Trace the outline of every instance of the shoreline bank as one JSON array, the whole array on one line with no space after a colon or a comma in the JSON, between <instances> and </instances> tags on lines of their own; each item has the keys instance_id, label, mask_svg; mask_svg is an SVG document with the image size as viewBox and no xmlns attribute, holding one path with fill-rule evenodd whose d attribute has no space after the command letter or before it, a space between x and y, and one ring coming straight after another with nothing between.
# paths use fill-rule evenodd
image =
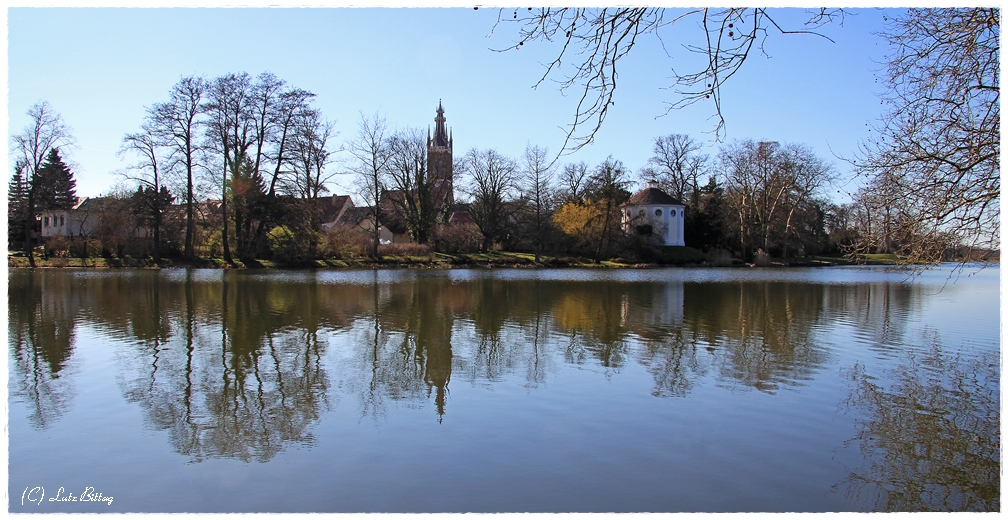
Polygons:
<instances>
[{"instance_id":1,"label":"shoreline bank","mask_svg":"<svg viewBox=\"0 0 1008 520\"><path fill-rule=\"evenodd\" d=\"M305 270L310 269L393 269L524 268L540 269L559 268L597 268L638 269L672 267L825 267L847 265L900 265L898 258L869 258L862 262L856 263L844 258L830 257L814 257L784 260L776 259L762 265L750 264L737 261L728 264L705 261L675 262L631 262L618 259L595 261L589 258L561 256L542 256L539 262L535 262L534 255L521 253L477 253L455 254L433 253L425 256L388 256L377 259L366 257L347 259L322 259L299 263L281 263L268 260L259 260L246 264L239 261L229 264L221 258L202 258L192 259L167 257L156 263L150 258L59 257L35 258L36 268L114 269L119 268L152 269L175 268ZM8 269L30 268L27 257L8 255Z\"/></svg>"}]
</instances>

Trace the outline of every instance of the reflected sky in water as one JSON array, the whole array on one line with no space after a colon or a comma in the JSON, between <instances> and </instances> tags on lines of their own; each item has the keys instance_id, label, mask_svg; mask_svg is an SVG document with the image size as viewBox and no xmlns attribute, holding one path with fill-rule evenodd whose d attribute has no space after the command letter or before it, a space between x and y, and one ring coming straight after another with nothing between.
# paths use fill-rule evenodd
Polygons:
<instances>
[{"instance_id":1,"label":"reflected sky in water","mask_svg":"<svg viewBox=\"0 0 1008 520\"><path fill-rule=\"evenodd\" d=\"M10 511L87 512L128 511L272 512L609 511L847 511L988 510L999 507L999 419L998 268L987 268L966 277L935 269L915 278L878 268L784 269L251 271L193 270L12 270L9 281ZM116 498L112 504L22 503L24 491L37 485L49 492L92 488Z\"/></svg>"}]
</instances>

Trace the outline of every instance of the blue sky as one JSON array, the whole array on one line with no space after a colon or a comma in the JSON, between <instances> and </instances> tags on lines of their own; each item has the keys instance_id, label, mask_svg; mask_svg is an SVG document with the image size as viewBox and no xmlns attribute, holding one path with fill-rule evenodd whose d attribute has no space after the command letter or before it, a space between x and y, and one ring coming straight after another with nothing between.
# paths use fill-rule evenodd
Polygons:
<instances>
[{"instance_id":1,"label":"blue sky","mask_svg":"<svg viewBox=\"0 0 1008 520\"><path fill-rule=\"evenodd\" d=\"M493 52L512 43L517 28L507 23L490 36L498 11L491 8L375 9L257 8L12 8L7 10L8 135L19 132L27 122L24 113L37 100L47 100L73 130L78 146L68 154L74 165L79 196L92 196L106 192L119 179L112 173L127 164L115 155L124 134L139 130L145 106L166 100L170 87L184 75L216 76L229 72L272 72L289 83L316 93L315 103L329 119L335 120L339 143L355 133L359 113L383 112L394 126L426 127L432 125L439 99L454 135L456 156L471 148L494 148L517 159L530 142L558 152L576 104L573 96L564 97L551 83L532 89L555 48L544 45L526 46L516 52ZM727 139L763 139L806 143L848 177L850 168L833 155L850 156L881 112L875 76L886 50L874 33L882 29L883 10L857 9L849 12L841 25L824 30L836 43L815 36L771 34L764 46L768 57L755 53L722 92ZM653 138L668 133L690 133L717 150L711 134L713 106L700 104L659 117L673 94L667 90L670 66L691 58L673 42L701 35L696 17L679 22L665 38L671 61L655 38L644 37L620 68L616 102L594 144L560 161L585 161L593 165L611 155L635 172L650 158ZM776 19L796 27L805 16L802 9L777 9ZM333 192L344 194L354 190L351 176L337 176ZM831 189L834 200L844 201L852 183L843 183Z\"/></svg>"}]
</instances>

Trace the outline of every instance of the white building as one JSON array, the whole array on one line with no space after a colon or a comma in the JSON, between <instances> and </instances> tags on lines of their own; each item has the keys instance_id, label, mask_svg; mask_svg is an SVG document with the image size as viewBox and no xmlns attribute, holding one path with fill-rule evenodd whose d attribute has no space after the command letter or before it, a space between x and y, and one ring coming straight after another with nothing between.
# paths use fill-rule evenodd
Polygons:
<instances>
[{"instance_id":1,"label":"white building","mask_svg":"<svg viewBox=\"0 0 1008 520\"><path fill-rule=\"evenodd\" d=\"M685 207L682 203L658 188L656 181L649 181L648 187L634 194L622 207L622 221L625 232L654 236L662 246L684 246L684 213Z\"/></svg>"},{"instance_id":2,"label":"white building","mask_svg":"<svg viewBox=\"0 0 1008 520\"><path fill-rule=\"evenodd\" d=\"M42 237L60 236L64 237L83 236L92 236L100 223L101 213L108 198L87 198L78 203L72 210L52 210L42 211L38 217L41 221L41 233Z\"/></svg>"}]
</instances>

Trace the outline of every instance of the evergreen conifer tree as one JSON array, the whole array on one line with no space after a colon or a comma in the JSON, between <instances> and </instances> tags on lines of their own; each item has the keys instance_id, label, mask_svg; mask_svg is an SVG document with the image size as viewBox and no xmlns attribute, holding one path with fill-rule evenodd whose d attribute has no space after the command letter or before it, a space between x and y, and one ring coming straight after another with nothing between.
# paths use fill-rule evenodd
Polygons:
<instances>
[{"instance_id":1,"label":"evergreen conifer tree","mask_svg":"<svg viewBox=\"0 0 1008 520\"><path fill-rule=\"evenodd\" d=\"M8 248L12 250L23 246L25 238L25 216L28 194L28 184L24 176L25 164L19 161L15 166L15 171L9 183L8 196Z\"/></svg>"},{"instance_id":2,"label":"evergreen conifer tree","mask_svg":"<svg viewBox=\"0 0 1008 520\"><path fill-rule=\"evenodd\" d=\"M76 183L73 173L60 157L58 148L51 148L35 179L36 211L55 210L67 210L72 209L76 201Z\"/></svg>"}]
</instances>

